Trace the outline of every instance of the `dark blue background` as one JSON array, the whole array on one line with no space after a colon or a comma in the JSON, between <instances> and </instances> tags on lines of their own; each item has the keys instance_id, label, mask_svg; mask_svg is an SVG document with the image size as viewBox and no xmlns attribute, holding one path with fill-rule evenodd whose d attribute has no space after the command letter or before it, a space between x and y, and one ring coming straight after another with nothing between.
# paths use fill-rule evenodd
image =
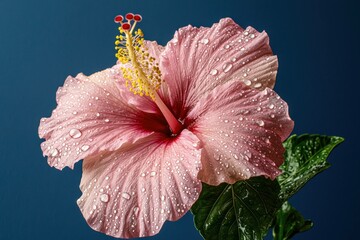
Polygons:
<instances>
[{"instance_id":1,"label":"dark blue background","mask_svg":"<svg viewBox=\"0 0 360 240\"><path fill-rule=\"evenodd\" d=\"M210 26L221 18L229 16L244 27L251 25L259 30L266 30L270 36L271 45L280 62L276 91L289 103L291 114L296 124L294 133L315 133L344 136L347 140L329 157L332 167L317 177L294 197L291 202L307 217L315 220L315 227L309 232L300 235L294 239L354 239L360 222L360 193L358 171L360 166L358 154L359 115L358 96L360 59L359 48L360 16L357 1L314 0L282 1L248 1L228 0L218 1L200 0L196 1L142 0L125 1L121 0L63 0L59 1L39 0L0 0L0 161L0 240L38 239L62 240L67 239L112 239L90 229L82 217L75 201L81 195L78 187L81 175L81 163L77 164L74 171L67 169L61 172L49 167L42 155L39 145L41 141L37 135L38 120L43 116L49 116L55 105L55 92L68 75L75 75L79 72L90 74L113 65L115 61L113 47L114 37L117 31L112 19L116 14L129 12L142 13L144 20L141 27L148 38L165 45L177 28L190 24L197 26ZM178 222L165 224L160 234L150 239L202 239L193 227L192 216L188 214Z\"/></svg>"}]
</instances>

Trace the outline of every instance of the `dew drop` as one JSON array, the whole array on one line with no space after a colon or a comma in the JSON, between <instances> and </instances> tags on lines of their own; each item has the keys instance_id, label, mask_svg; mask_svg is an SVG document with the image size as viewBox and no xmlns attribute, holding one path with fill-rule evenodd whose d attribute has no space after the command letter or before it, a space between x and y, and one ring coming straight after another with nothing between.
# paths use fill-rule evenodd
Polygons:
<instances>
[{"instance_id":1,"label":"dew drop","mask_svg":"<svg viewBox=\"0 0 360 240\"><path fill-rule=\"evenodd\" d=\"M236 62L237 59L235 57L231 59L232 62Z\"/></svg>"},{"instance_id":2,"label":"dew drop","mask_svg":"<svg viewBox=\"0 0 360 240\"><path fill-rule=\"evenodd\" d=\"M101 194L100 196L100 200L105 203L107 203L109 200L109 195L107 194Z\"/></svg>"},{"instance_id":3,"label":"dew drop","mask_svg":"<svg viewBox=\"0 0 360 240\"><path fill-rule=\"evenodd\" d=\"M224 49L229 49L230 47L230 45L225 45Z\"/></svg>"},{"instance_id":4,"label":"dew drop","mask_svg":"<svg viewBox=\"0 0 360 240\"><path fill-rule=\"evenodd\" d=\"M86 151L91 147L88 145L83 145L81 148L82 151Z\"/></svg>"},{"instance_id":5,"label":"dew drop","mask_svg":"<svg viewBox=\"0 0 360 240\"><path fill-rule=\"evenodd\" d=\"M192 144L194 146L192 147L199 148L200 146L200 142L196 142Z\"/></svg>"},{"instance_id":6,"label":"dew drop","mask_svg":"<svg viewBox=\"0 0 360 240\"><path fill-rule=\"evenodd\" d=\"M82 134L80 130L78 129L71 129L69 133L70 136L75 139L80 138Z\"/></svg>"},{"instance_id":7,"label":"dew drop","mask_svg":"<svg viewBox=\"0 0 360 240\"><path fill-rule=\"evenodd\" d=\"M103 120L107 123L111 121L108 119Z\"/></svg>"},{"instance_id":8,"label":"dew drop","mask_svg":"<svg viewBox=\"0 0 360 240\"><path fill-rule=\"evenodd\" d=\"M134 207L133 211L136 216L139 212L139 207Z\"/></svg>"},{"instance_id":9,"label":"dew drop","mask_svg":"<svg viewBox=\"0 0 360 240\"><path fill-rule=\"evenodd\" d=\"M245 85L250 86L251 85L251 81L247 79L246 79L243 81Z\"/></svg>"},{"instance_id":10,"label":"dew drop","mask_svg":"<svg viewBox=\"0 0 360 240\"><path fill-rule=\"evenodd\" d=\"M53 149L52 153L51 151L51 157L54 157L58 155L59 153L58 149L54 148L56 149Z\"/></svg>"},{"instance_id":11,"label":"dew drop","mask_svg":"<svg viewBox=\"0 0 360 240\"><path fill-rule=\"evenodd\" d=\"M244 34L246 36L250 33L248 31L244 31L243 35Z\"/></svg>"},{"instance_id":12,"label":"dew drop","mask_svg":"<svg viewBox=\"0 0 360 240\"><path fill-rule=\"evenodd\" d=\"M254 86L254 88L259 88L263 85L260 83L256 83Z\"/></svg>"},{"instance_id":13,"label":"dew drop","mask_svg":"<svg viewBox=\"0 0 360 240\"><path fill-rule=\"evenodd\" d=\"M127 200L129 200L131 197L129 193L125 192L123 192L121 196L123 196L121 197Z\"/></svg>"},{"instance_id":14,"label":"dew drop","mask_svg":"<svg viewBox=\"0 0 360 240\"><path fill-rule=\"evenodd\" d=\"M234 159L238 160L240 158L235 154L233 154Z\"/></svg>"},{"instance_id":15,"label":"dew drop","mask_svg":"<svg viewBox=\"0 0 360 240\"><path fill-rule=\"evenodd\" d=\"M209 43L209 39L203 39L200 41L202 44L206 44L205 45Z\"/></svg>"},{"instance_id":16,"label":"dew drop","mask_svg":"<svg viewBox=\"0 0 360 240\"><path fill-rule=\"evenodd\" d=\"M232 64L226 63L223 65L223 70L225 73L230 71L232 67Z\"/></svg>"},{"instance_id":17,"label":"dew drop","mask_svg":"<svg viewBox=\"0 0 360 240\"><path fill-rule=\"evenodd\" d=\"M210 72L211 75L215 76L218 72L218 70L214 69L213 68Z\"/></svg>"},{"instance_id":18,"label":"dew drop","mask_svg":"<svg viewBox=\"0 0 360 240\"><path fill-rule=\"evenodd\" d=\"M270 109L274 109L274 104L270 104L269 107Z\"/></svg>"},{"instance_id":19,"label":"dew drop","mask_svg":"<svg viewBox=\"0 0 360 240\"><path fill-rule=\"evenodd\" d=\"M73 115L76 115L77 113L77 111L75 111L74 110Z\"/></svg>"},{"instance_id":20,"label":"dew drop","mask_svg":"<svg viewBox=\"0 0 360 240\"><path fill-rule=\"evenodd\" d=\"M150 174L151 178L152 177L156 176L156 172L154 171L153 170Z\"/></svg>"},{"instance_id":21,"label":"dew drop","mask_svg":"<svg viewBox=\"0 0 360 240\"><path fill-rule=\"evenodd\" d=\"M255 35L254 34L250 34L250 38L255 38Z\"/></svg>"},{"instance_id":22,"label":"dew drop","mask_svg":"<svg viewBox=\"0 0 360 240\"><path fill-rule=\"evenodd\" d=\"M264 121L260 120L259 119L256 123L260 126L262 126L260 127L264 126Z\"/></svg>"}]
</instances>

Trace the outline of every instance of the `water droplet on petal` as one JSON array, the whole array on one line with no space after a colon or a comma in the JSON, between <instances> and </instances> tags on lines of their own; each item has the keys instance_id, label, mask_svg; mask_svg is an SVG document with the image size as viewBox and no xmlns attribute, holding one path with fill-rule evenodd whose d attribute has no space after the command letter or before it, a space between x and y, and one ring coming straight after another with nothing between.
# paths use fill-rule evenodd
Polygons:
<instances>
[{"instance_id":1,"label":"water droplet on petal","mask_svg":"<svg viewBox=\"0 0 360 240\"><path fill-rule=\"evenodd\" d=\"M82 151L86 151L91 147L88 145L83 145L81 148Z\"/></svg>"},{"instance_id":2,"label":"water droplet on petal","mask_svg":"<svg viewBox=\"0 0 360 240\"><path fill-rule=\"evenodd\" d=\"M246 36L250 33L248 31L244 31L243 35L244 34Z\"/></svg>"},{"instance_id":3,"label":"water droplet on petal","mask_svg":"<svg viewBox=\"0 0 360 240\"><path fill-rule=\"evenodd\" d=\"M235 57L231 59L232 62L236 62L237 59Z\"/></svg>"},{"instance_id":4,"label":"water droplet on petal","mask_svg":"<svg viewBox=\"0 0 360 240\"><path fill-rule=\"evenodd\" d=\"M209 43L209 39L202 39L200 42L204 44L208 44Z\"/></svg>"},{"instance_id":5,"label":"water droplet on petal","mask_svg":"<svg viewBox=\"0 0 360 240\"><path fill-rule=\"evenodd\" d=\"M153 170L150 174L151 178L152 177L156 176L156 172L154 171Z\"/></svg>"},{"instance_id":6,"label":"water droplet on petal","mask_svg":"<svg viewBox=\"0 0 360 240\"><path fill-rule=\"evenodd\" d=\"M259 88L263 85L260 83L256 83L254 86L254 88Z\"/></svg>"},{"instance_id":7,"label":"water droplet on petal","mask_svg":"<svg viewBox=\"0 0 360 240\"><path fill-rule=\"evenodd\" d=\"M255 35L254 34L250 34L250 38L255 38Z\"/></svg>"},{"instance_id":8,"label":"water droplet on petal","mask_svg":"<svg viewBox=\"0 0 360 240\"><path fill-rule=\"evenodd\" d=\"M233 154L234 159L238 160L240 158L235 154Z\"/></svg>"},{"instance_id":9,"label":"water droplet on petal","mask_svg":"<svg viewBox=\"0 0 360 240\"><path fill-rule=\"evenodd\" d=\"M105 203L107 203L109 200L109 195L107 194L101 194L100 196L100 200Z\"/></svg>"},{"instance_id":10,"label":"water droplet on petal","mask_svg":"<svg viewBox=\"0 0 360 240\"><path fill-rule=\"evenodd\" d=\"M59 153L58 149L54 148L56 149L53 149L52 153L51 151L51 157L54 157L58 155Z\"/></svg>"},{"instance_id":11,"label":"water droplet on petal","mask_svg":"<svg viewBox=\"0 0 360 240\"><path fill-rule=\"evenodd\" d=\"M230 47L230 45L225 45L224 49L229 49Z\"/></svg>"},{"instance_id":12,"label":"water droplet on petal","mask_svg":"<svg viewBox=\"0 0 360 240\"><path fill-rule=\"evenodd\" d=\"M230 71L232 67L232 64L226 63L223 65L223 70L225 73Z\"/></svg>"},{"instance_id":13,"label":"water droplet on petal","mask_svg":"<svg viewBox=\"0 0 360 240\"><path fill-rule=\"evenodd\" d=\"M135 215L137 215L139 212L139 207L134 207L134 209L133 210Z\"/></svg>"},{"instance_id":14,"label":"water droplet on petal","mask_svg":"<svg viewBox=\"0 0 360 240\"><path fill-rule=\"evenodd\" d=\"M218 72L218 70L214 69L213 68L210 72L211 75L215 76Z\"/></svg>"},{"instance_id":15,"label":"water droplet on petal","mask_svg":"<svg viewBox=\"0 0 360 240\"><path fill-rule=\"evenodd\" d=\"M121 194L122 198L123 198L127 200L129 200L131 197L129 193L125 192L124 192Z\"/></svg>"},{"instance_id":16,"label":"water droplet on petal","mask_svg":"<svg viewBox=\"0 0 360 240\"><path fill-rule=\"evenodd\" d=\"M260 120L256 121L258 125L262 127L263 125L264 127L264 121Z\"/></svg>"},{"instance_id":17,"label":"water droplet on petal","mask_svg":"<svg viewBox=\"0 0 360 240\"><path fill-rule=\"evenodd\" d=\"M251 81L247 79L246 79L243 81L245 85L250 86L251 85Z\"/></svg>"},{"instance_id":18,"label":"water droplet on petal","mask_svg":"<svg viewBox=\"0 0 360 240\"><path fill-rule=\"evenodd\" d=\"M192 144L193 146L194 147L198 149L200 146L200 142L196 142Z\"/></svg>"},{"instance_id":19,"label":"water droplet on petal","mask_svg":"<svg viewBox=\"0 0 360 240\"><path fill-rule=\"evenodd\" d=\"M69 133L70 136L75 139L80 138L82 134L80 130L78 129L71 129Z\"/></svg>"},{"instance_id":20,"label":"water droplet on petal","mask_svg":"<svg viewBox=\"0 0 360 240\"><path fill-rule=\"evenodd\" d=\"M111 121L108 119L103 120L107 123Z\"/></svg>"},{"instance_id":21,"label":"water droplet on petal","mask_svg":"<svg viewBox=\"0 0 360 240\"><path fill-rule=\"evenodd\" d=\"M274 109L274 104L270 104L269 107L270 109Z\"/></svg>"}]
</instances>

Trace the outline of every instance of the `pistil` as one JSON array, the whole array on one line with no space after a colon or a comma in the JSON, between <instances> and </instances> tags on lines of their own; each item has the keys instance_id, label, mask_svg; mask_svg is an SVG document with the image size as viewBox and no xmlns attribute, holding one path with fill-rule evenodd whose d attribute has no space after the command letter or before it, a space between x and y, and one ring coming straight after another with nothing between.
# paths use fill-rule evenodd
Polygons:
<instances>
[{"instance_id":1,"label":"pistil","mask_svg":"<svg viewBox=\"0 0 360 240\"><path fill-rule=\"evenodd\" d=\"M152 56L150 56L144 44L143 33L139 28L133 37L133 34L136 22L140 22L142 19L140 15L134 15L130 13L125 16L127 22L122 22L124 18L120 15L115 17L115 22L122 24L119 29L121 34L116 38L118 39L115 43L118 51L116 55L120 62L125 64L130 62L131 66L121 67L121 70L126 81L126 85L132 93L142 96L144 95L150 97L156 104L162 113L170 127L171 132L176 135L182 130L182 124L175 118L173 114L162 100L156 91L160 88L161 82L161 73L158 64ZM134 22L133 26L130 25L133 20Z\"/></svg>"}]
</instances>

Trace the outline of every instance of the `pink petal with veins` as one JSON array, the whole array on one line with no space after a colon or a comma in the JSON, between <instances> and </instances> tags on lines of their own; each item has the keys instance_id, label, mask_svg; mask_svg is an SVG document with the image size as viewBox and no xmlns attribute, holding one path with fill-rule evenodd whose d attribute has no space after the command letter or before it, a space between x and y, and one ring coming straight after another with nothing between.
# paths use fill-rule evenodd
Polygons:
<instances>
[{"instance_id":1,"label":"pink petal with veins","mask_svg":"<svg viewBox=\"0 0 360 240\"><path fill-rule=\"evenodd\" d=\"M232 183L255 176L263 175L273 179L282 172L277 168L282 164L284 149L281 142L289 136L293 128L293 123L288 114L288 109L287 105L275 92L268 88L262 91L246 87L241 81L233 81L217 87L210 93L203 97L191 111L188 117L194 121L193 126L189 127L194 134L202 141L203 152L202 161L203 168L199 175L200 180L211 185L217 185L223 182Z\"/></svg>"},{"instance_id":2,"label":"pink petal with veins","mask_svg":"<svg viewBox=\"0 0 360 240\"><path fill-rule=\"evenodd\" d=\"M94 229L115 237L124 238L150 236L159 232L165 220L177 220L186 213L197 199L201 190L201 182L197 178L198 172L201 168L199 142L198 138L188 130L184 130L175 138L167 138L164 134L156 133L122 149L122 151L108 152L84 159L83 175L81 183L82 197L78 200L78 204L89 225Z\"/></svg>"},{"instance_id":3,"label":"pink petal with veins","mask_svg":"<svg viewBox=\"0 0 360 240\"><path fill-rule=\"evenodd\" d=\"M271 88L274 86L278 63L277 62L277 57L273 55L269 43L268 35L264 32L259 33L254 29L250 27L244 30L229 18L226 18L209 28L188 26L180 29L176 32L174 38L167 44L161 57L160 66L165 81L169 86L171 93L170 99L171 105L175 107L174 112L179 114L194 105L203 94L228 81L236 79L242 81L247 85L259 89Z\"/></svg>"},{"instance_id":4,"label":"pink petal with veins","mask_svg":"<svg viewBox=\"0 0 360 240\"><path fill-rule=\"evenodd\" d=\"M47 140L41 144L44 156L48 156L48 161L51 166L61 169L66 166L73 168L74 163L81 159L104 150L111 151L116 150L125 143L131 143L150 134L153 130L145 127L149 121L156 126L158 120L162 124L162 116L153 114L150 121L149 116L128 104L126 97L128 90L123 87L121 75L114 69L108 69L87 77L81 74L74 78L68 77L63 87L59 88L57 94L57 100L58 106L53 112L51 117L41 119L39 130L40 137Z\"/></svg>"}]
</instances>

